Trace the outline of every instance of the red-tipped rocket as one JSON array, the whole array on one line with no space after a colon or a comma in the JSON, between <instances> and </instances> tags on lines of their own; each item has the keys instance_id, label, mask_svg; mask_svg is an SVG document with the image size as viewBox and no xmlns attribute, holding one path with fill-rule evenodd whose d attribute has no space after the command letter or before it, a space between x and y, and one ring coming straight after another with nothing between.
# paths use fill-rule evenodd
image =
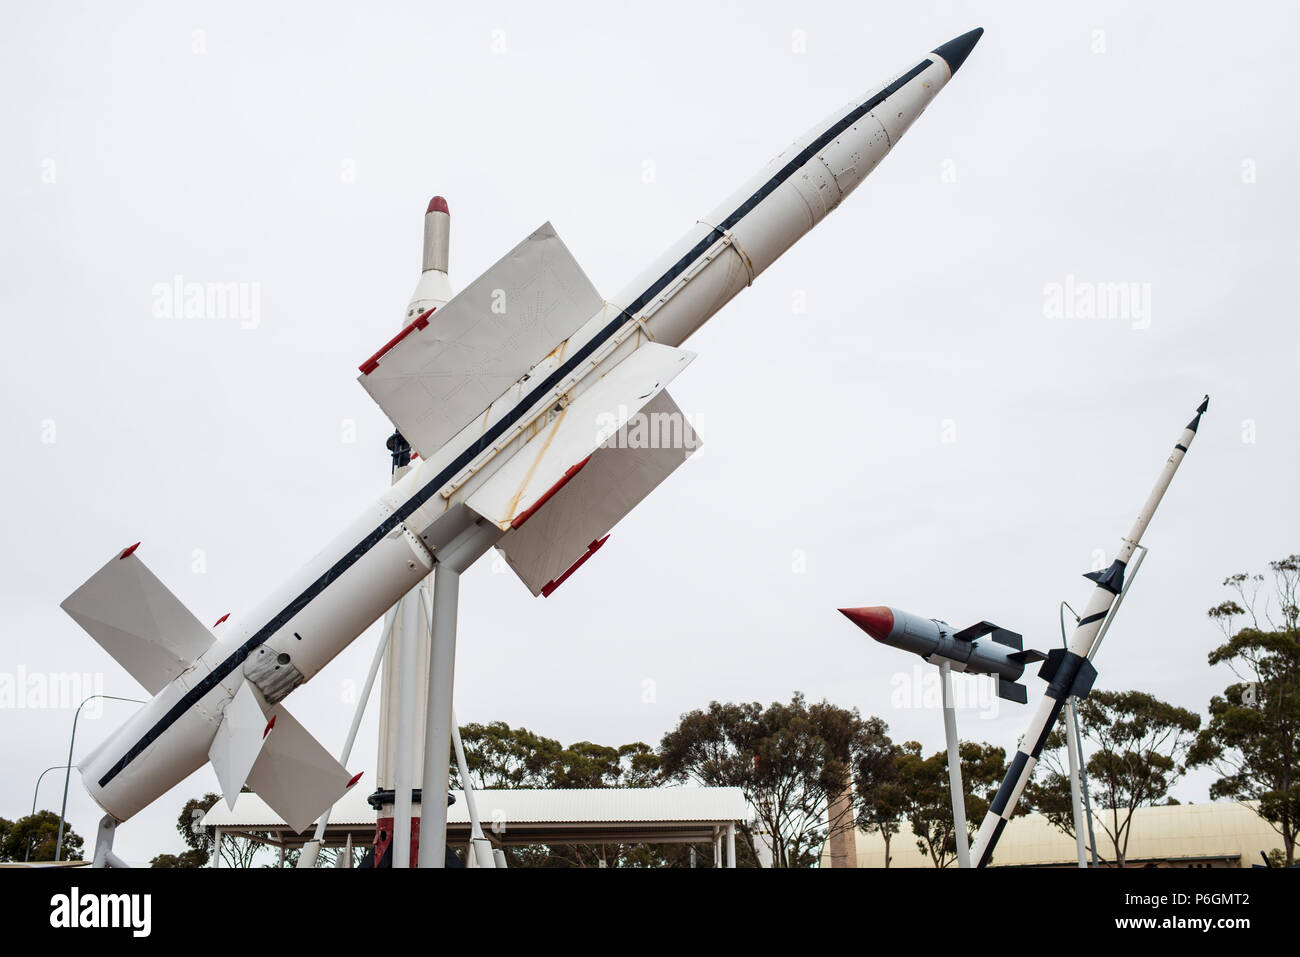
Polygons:
<instances>
[{"instance_id":1,"label":"red-tipped rocket","mask_svg":"<svg viewBox=\"0 0 1300 957\"><path fill-rule=\"evenodd\" d=\"M133 555L111 562L64 602L64 608L156 697L78 765L90 795L117 821L125 820L210 760L228 796L248 784L297 831L343 794L352 776L286 712L283 699L330 661L435 567L458 574L495 545L533 595L551 594L622 518L688 458L700 441L665 388L695 357L678 346L829 213L870 174L960 68L983 31L976 30L910 60L887 82L856 97L809 130L733 193L614 298L599 294L550 225L544 223L452 299L447 277L449 207L436 196L426 209L423 272L407 309L407 328L362 366L359 380L420 458L378 499L344 526L302 569L215 634L191 615ZM278 718L272 733L262 735L270 717ZM634 228L612 219L611 230Z\"/></svg>"},{"instance_id":2,"label":"red-tipped rocket","mask_svg":"<svg viewBox=\"0 0 1300 957\"><path fill-rule=\"evenodd\" d=\"M422 272L407 308L406 315L408 321L430 310L442 307L453 297L448 274L450 217L447 200L441 196L434 196L429 202L424 220Z\"/></svg>"},{"instance_id":3,"label":"red-tipped rocket","mask_svg":"<svg viewBox=\"0 0 1300 957\"><path fill-rule=\"evenodd\" d=\"M1045 660L1041 652L1023 649L1021 635L985 620L958 631L942 620L925 618L885 606L871 606L859 608L840 608L841 612L875 640L915 654L934 664L948 663L953 671L994 676L998 682L998 696L1024 704L1028 698L1025 687L1018 682L1027 663Z\"/></svg>"}]
</instances>

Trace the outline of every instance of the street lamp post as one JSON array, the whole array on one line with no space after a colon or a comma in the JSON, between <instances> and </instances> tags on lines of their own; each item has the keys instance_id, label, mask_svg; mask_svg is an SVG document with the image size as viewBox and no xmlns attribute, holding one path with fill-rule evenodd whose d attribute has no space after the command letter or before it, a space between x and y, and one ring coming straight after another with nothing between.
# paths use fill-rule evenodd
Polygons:
<instances>
[{"instance_id":1,"label":"street lamp post","mask_svg":"<svg viewBox=\"0 0 1300 957\"><path fill-rule=\"evenodd\" d=\"M65 767L65 780L57 839L55 861L61 861L62 841L65 826L67 797L70 783L70 771L73 764L73 752L77 723L82 707L91 700L97 699L121 701L144 704L143 700L110 695L97 694L86 697L78 706L74 715L74 720L69 744L68 763Z\"/></svg>"},{"instance_id":2,"label":"street lamp post","mask_svg":"<svg viewBox=\"0 0 1300 957\"><path fill-rule=\"evenodd\" d=\"M58 766L52 766L42 771L38 778L34 789L32 807L30 814L34 817L36 810L39 788L44 776L51 771L65 768L69 765L62 765ZM28 862L32 843L29 839L28 845L24 857L24 863Z\"/></svg>"}]
</instances>

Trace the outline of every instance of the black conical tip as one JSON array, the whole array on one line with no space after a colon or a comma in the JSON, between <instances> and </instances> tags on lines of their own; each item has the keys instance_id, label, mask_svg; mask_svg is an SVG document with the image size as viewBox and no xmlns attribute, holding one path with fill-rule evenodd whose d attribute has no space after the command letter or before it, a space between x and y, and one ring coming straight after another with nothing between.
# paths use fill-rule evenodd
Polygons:
<instances>
[{"instance_id":1,"label":"black conical tip","mask_svg":"<svg viewBox=\"0 0 1300 957\"><path fill-rule=\"evenodd\" d=\"M1196 410L1198 414L1204 414L1208 409L1210 398L1207 394Z\"/></svg>"},{"instance_id":2,"label":"black conical tip","mask_svg":"<svg viewBox=\"0 0 1300 957\"><path fill-rule=\"evenodd\" d=\"M976 28L944 44L932 51L941 57L948 64L951 74L955 74L967 58L969 54L984 32L982 28Z\"/></svg>"}]
</instances>

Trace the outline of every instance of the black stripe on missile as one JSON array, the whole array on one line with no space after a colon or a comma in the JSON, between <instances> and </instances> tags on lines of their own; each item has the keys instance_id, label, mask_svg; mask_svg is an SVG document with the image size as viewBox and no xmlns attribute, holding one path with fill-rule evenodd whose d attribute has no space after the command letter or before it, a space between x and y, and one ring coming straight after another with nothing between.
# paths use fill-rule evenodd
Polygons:
<instances>
[{"instance_id":1,"label":"black stripe on missile","mask_svg":"<svg viewBox=\"0 0 1300 957\"><path fill-rule=\"evenodd\" d=\"M1176 444L1175 449L1182 451L1185 453L1189 450L1187 447L1181 444Z\"/></svg>"},{"instance_id":2,"label":"black stripe on missile","mask_svg":"<svg viewBox=\"0 0 1300 957\"><path fill-rule=\"evenodd\" d=\"M1030 756L1018 750L999 789L989 807L989 812L1001 816L1009 801L1011 795L1019 781Z\"/></svg>"},{"instance_id":3,"label":"black stripe on missile","mask_svg":"<svg viewBox=\"0 0 1300 957\"><path fill-rule=\"evenodd\" d=\"M436 476L283 609L181 698L98 782L102 788L189 709L240 666L245 658L273 635L401 523L422 506L547 395L688 268L717 241L716 237L733 227L828 144L930 66L933 62L927 58L858 106L793 158L643 292L505 416L491 427Z\"/></svg>"},{"instance_id":4,"label":"black stripe on missile","mask_svg":"<svg viewBox=\"0 0 1300 957\"><path fill-rule=\"evenodd\" d=\"M1061 698L1054 698L1053 706L1043 727L1033 745L1030 753L1037 760L1040 756L1048 738L1060 718L1061 713L1064 707L1065 699Z\"/></svg>"},{"instance_id":5,"label":"black stripe on missile","mask_svg":"<svg viewBox=\"0 0 1300 957\"><path fill-rule=\"evenodd\" d=\"M1108 613L1108 611L1103 611L1086 617L1080 620L1078 624L1079 627L1104 619Z\"/></svg>"},{"instance_id":6,"label":"black stripe on missile","mask_svg":"<svg viewBox=\"0 0 1300 957\"><path fill-rule=\"evenodd\" d=\"M1008 821L1004 818L999 818L994 828L992 835L981 856L976 866L980 868L986 867L990 860L994 849Z\"/></svg>"}]
</instances>

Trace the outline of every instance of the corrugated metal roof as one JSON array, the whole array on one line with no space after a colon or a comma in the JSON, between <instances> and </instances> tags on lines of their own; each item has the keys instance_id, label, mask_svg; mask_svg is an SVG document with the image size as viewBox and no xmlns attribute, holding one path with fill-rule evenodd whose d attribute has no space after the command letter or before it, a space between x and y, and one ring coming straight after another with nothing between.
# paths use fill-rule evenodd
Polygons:
<instances>
[{"instance_id":1,"label":"corrugated metal roof","mask_svg":"<svg viewBox=\"0 0 1300 957\"><path fill-rule=\"evenodd\" d=\"M700 822L748 822L753 813L740 788L681 787L636 789L532 789L475 791L480 817L486 826L495 821L508 824ZM221 800L203 817L203 825L251 830L285 828L284 822L254 793L240 793L232 810ZM377 814L366 802L367 795L354 788L336 804L330 816L331 825L373 824ZM456 802L448 810L448 824L468 823L468 808L461 792L455 791Z\"/></svg>"}]
</instances>

